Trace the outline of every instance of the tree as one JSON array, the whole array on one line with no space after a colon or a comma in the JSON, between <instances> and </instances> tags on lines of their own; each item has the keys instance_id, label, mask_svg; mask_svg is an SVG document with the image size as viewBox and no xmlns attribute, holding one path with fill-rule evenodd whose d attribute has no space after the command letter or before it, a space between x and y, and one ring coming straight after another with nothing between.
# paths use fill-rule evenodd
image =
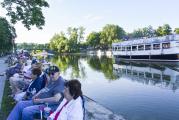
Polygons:
<instances>
[{"instance_id":1,"label":"tree","mask_svg":"<svg viewBox=\"0 0 179 120\"><path fill-rule=\"evenodd\" d=\"M100 43L100 33L94 32L93 32L91 33L87 36L87 41L88 45L89 45L94 48L101 46L99 45Z\"/></svg>"},{"instance_id":2,"label":"tree","mask_svg":"<svg viewBox=\"0 0 179 120\"><path fill-rule=\"evenodd\" d=\"M148 38L156 36L155 31L152 26L147 26L149 27L144 27L142 30L143 34L143 38L144 37Z\"/></svg>"},{"instance_id":3,"label":"tree","mask_svg":"<svg viewBox=\"0 0 179 120\"><path fill-rule=\"evenodd\" d=\"M84 38L84 34L85 28L81 26L77 29L79 29L78 32L79 30L78 35L79 33L78 42L82 42L82 41Z\"/></svg>"},{"instance_id":4,"label":"tree","mask_svg":"<svg viewBox=\"0 0 179 120\"><path fill-rule=\"evenodd\" d=\"M100 44L102 45L104 49L108 48L108 46L111 46L112 42L117 39L121 39L124 38L125 34L125 31L122 29L124 28L122 28L117 25L106 24L108 25L104 26L102 31L101 32L100 37L101 41L100 39Z\"/></svg>"},{"instance_id":5,"label":"tree","mask_svg":"<svg viewBox=\"0 0 179 120\"><path fill-rule=\"evenodd\" d=\"M163 36L163 28L160 26L159 26L156 31L156 35L159 36Z\"/></svg>"},{"instance_id":6,"label":"tree","mask_svg":"<svg viewBox=\"0 0 179 120\"><path fill-rule=\"evenodd\" d=\"M170 35L172 31L171 26L170 28L169 24L164 24L162 28L162 31L163 35Z\"/></svg>"},{"instance_id":7,"label":"tree","mask_svg":"<svg viewBox=\"0 0 179 120\"><path fill-rule=\"evenodd\" d=\"M68 38L69 52L74 52L79 51L80 42L81 42L84 37L83 38L85 28L82 27L76 28L69 27L67 30Z\"/></svg>"},{"instance_id":8,"label":"tree","mask_svg":"<svg viewBox=\"0 0 179 120\"><path fill-rule=\"evenodd\" d=\"M156 31L156 35L158 36L161 36L170 35L172 31L171 27L167 24L162 25L164 26L159 26Z\"/></svg>"},{"instance_id":9,"label":"tree","mask_svg":"<svg viewBox=\"0 0 179 120\"><path fill-rule=\"evenodd\" d=\"M132 38L139 38L144 37L143 32L143 30L141 29L136 29L138 30L134 30L132 34Z\"/></svg>"},{"instance_id":10,"label":"tree","mask_svg":"<svg viewBox=\"0 0 179 120\"><path fill-rule=\"evenodd\" d=\"M17 21L22 21L22 22L27 29L30 30L32 25L33 26L35 25L37 28L42 29L42 27L45 23L45 17L43 16L42 9L44 7L49 7L48 1L47 3L46 0L4 0L1 4L3 5L1 6L7 10L7 14L6 15L10 17L10 19L13 24L17 23Z\"/></svg>"},{"instance_id":11,"label":"tree","mask_svg":"<svg viewBox=\"0 0 179 120\"><path fill-rule=\"evenodd\" d=\"M179 28L175 28L174 32L177 34L179 34Z\"/></svg>"},{"instance_id":12,"label":"tree","mask_svg":"<svg viewBox=\"0 0 179 120\"><path fill-rule=\"evenodd\" d=\"M149 27L140 28L136 30L135 29L133 33L131 33L132 38L140 38L144 37L148 38L156 36L155 30L151 27L153 26L147 26Z\"/></svg>"},{"instance_id":13,"label":"tree","mask_svg":"<svg viewBox=\"0 0 179 120\"><path fill-rule=\"evenodd\" d=\"M14 27L10 25L8 21L4 18L0 17L0 53L2 53L12 50L14 44L14 40L16 37L16 32Z\"/></svg>"}]
</instances>

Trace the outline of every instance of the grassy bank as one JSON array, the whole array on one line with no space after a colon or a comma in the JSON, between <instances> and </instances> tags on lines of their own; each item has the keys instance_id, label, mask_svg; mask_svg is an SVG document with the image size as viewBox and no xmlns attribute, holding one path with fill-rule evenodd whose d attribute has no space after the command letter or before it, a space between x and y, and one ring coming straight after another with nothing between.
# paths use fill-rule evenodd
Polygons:
<instances>
[{"instance_id":1,"label":"grassy bank","mask_svg":"<svg viewBox=\"0 0 179 120\"><path fill-rule=\"evenodd\" d=\"M14 106L15 104L14 99L13 101L12 97L7 96L11 94L11 90L9 86L9 83L6 79L5 84L4 91L3 95L1 108L0 115L0 119L2 120L6 120L7 117L10 112Z\"/></svg>"}]
</instances>

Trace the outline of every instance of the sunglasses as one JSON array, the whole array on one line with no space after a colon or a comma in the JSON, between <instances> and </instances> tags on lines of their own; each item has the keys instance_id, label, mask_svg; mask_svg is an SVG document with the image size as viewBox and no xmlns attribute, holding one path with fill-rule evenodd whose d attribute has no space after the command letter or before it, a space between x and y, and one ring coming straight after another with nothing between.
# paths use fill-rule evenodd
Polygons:
<instances>
[{"instance_id":1,"label":"sunglasses","mask_svg":"<svg viewBox=\"0 0 179 120\"><path fill-rule=\"evenodd\" d=\"M51 72L51 73L48 74L54 76L55 72Z\"/></svg>"}]
</instances>

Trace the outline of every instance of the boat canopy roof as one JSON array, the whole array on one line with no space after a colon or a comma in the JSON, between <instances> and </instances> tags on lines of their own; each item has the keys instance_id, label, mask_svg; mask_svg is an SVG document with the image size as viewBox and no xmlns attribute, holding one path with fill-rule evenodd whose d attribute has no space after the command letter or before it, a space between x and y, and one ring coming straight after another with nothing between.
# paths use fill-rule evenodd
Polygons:
<instances>
[{"instance_id":1,"label":"boat canopy roof","mask_svg":"<svg viewBox=\"0 0 179 120\"><path fill-rule=\"evenodd\" d=\"M145 38L141 39L134 39L126 41L115 43L111 44L114 46L126 46L135 45L145 44L149 44L153 43L151 44L157 43L155 44L159 43L164 42L162 43L173 41L179 41L179 34L174 34L176 35L169 35L161 37L146 38L144 39Z\"/></svg>"}]
</instances>

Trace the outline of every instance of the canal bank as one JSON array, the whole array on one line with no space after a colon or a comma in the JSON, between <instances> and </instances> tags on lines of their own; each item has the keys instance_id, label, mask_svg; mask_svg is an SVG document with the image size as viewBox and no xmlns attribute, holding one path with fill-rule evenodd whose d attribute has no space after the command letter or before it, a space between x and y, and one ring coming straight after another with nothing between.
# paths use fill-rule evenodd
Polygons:
<instances>
[{"instance_id":1,"label":"canal bank","mask_svg":"<svg viewBox=\"0 0 179 120\"><path fill-rule=\"evenodd\" d=\"M86 111L85 118L86 118L85 120L118 120L126 120L120 115L114 114L112 111L106 108L95 101L87 97L85 97L85 107ZM1 84L0 91L0 103L1 107L0 112L0 116L1 120L6 120L7 117L9 113L12 109L15 104L15 103L12 98L7 95L11 94L11 89L9 87L8 81L6 81L6 76L4 75L5 76L0 76L0 86ZM8 67L8 66L5 62L6 57L2 57L4 58L0 58L0 73L3 73Z\"/></svg>"}]
</instances>

